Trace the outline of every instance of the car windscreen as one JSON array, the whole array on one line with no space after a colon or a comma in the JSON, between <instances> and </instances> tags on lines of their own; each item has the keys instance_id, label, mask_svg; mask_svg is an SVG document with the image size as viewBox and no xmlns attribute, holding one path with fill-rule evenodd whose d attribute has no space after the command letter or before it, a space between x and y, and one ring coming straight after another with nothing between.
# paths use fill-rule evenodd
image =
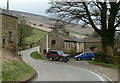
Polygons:
<instances>
[{"instance_id":1,"label":"car windscreen","mask_svg":"<svg viewBox=\"0 0 120 83\"><path fill-rule=\"evenodd\" d=\"M46 54L51 55L52 54L57 55L59 53L50 51Z\"/></svg>"},{"instance_id":2,"label":"car windscreen","mask_svg":"<svg viewBox=\"0 0 120 83\"><path fill-rule=\"evenodd\" d=\"M64 52L62 51L58 51L59 56L60 54L64 54Z\"/></svg>"}]
</instances>

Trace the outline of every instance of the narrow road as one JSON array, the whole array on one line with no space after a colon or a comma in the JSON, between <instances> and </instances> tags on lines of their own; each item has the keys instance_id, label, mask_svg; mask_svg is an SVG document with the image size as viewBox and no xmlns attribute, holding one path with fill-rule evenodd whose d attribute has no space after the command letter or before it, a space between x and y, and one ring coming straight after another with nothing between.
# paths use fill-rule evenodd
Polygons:
<instances>
[{"instance_id":1,"label":"narrow road","mask_svg":"<svg viewBox=\"0 0 120 83\"><path fill-rule=\"evenodd\" d=\"M31 56L29 56L31 52L39 50L38 49L38 47L36 47L31 49L25 50L21 52L23 56L23 60L29 65L33 67L38 73L38 77L33 81L104 81L103 77L102 77L99 75L93 72L80 68L68 65L65 65L68 63L64 64L60 64L48 63L44 61L40 60L35 60L31 58L29 57Z\"/></svg>"}]
</instances>

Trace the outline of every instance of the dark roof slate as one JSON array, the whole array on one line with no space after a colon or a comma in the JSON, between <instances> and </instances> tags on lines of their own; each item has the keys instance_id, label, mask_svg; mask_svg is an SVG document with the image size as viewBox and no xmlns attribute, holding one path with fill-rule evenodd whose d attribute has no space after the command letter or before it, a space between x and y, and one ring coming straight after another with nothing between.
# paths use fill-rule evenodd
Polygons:
<instances>
[{"instance_id":1,"label":"dark roof slate","mask_svg":"<svg viewBox=\"0 0 120 83\"><path fill-rule=\"evenodd\" d=\"M71 36L72 39L77 42L84 42L84 41L74 36Z\"/></svg>"},{"instance_id":2,"label":"dark roof slate","mask_svg":"<svg viewBox=\"0 0 120 83\"><path fill-rule=\"evenodd\" d=\"M16 15L11 12L0 8L0 14L6 15L9 16L16 18L18 18Z\"/></svg>"}]
</instances>

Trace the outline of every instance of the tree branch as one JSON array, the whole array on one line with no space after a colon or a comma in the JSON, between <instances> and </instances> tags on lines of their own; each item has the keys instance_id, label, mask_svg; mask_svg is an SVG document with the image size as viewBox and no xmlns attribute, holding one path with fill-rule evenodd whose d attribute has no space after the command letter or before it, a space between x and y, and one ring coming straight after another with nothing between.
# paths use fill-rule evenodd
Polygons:
<instances>
[{"instance_id":1,"label":"tree branch","mask_svg":"<svg viewBox=\"0 0 120 83\"><path fill-rule=\"evenodd\" d=\"M111 9L110 10L110 15L108 21L108 28L110 31L114 31L115 29L114 22L115 24L115 19L117 15L117 11L119 7L119 4L118 6L119 3L116 5L116 2L110 2Z\"/></svg>"},{"instance_id":2,"label":"tree branch","mask_svg":"<svg viewBox=\"0 0 120 83\"><path fill-rule=\"evenodd\" d=\"M119 26L120 25L120 21L113 27L115 28Z\"/></svg>"},{"instance_id":3,"label":"tree branch","mask_svg":"<svg viewBox=\"0 0 120 83\"><path fill-rule=\"evenodd\" d=\"M94 2L93 3L99 8L100 12L102 10L98 4Z\"/></svg>"},{"instance_id":4,"label":"tree branch","mask_svg":"<svg viewBox=\"0 0 120 83\"><path fill-rule=\"evenodd\" d=\"M95 30L97 32L100 34L101 34L101 32L95 25L92 19L89 11L87 7L85 2L83 2L84 8L85 6L86 13L88 17L88 19L91 25Z\"/></svg>"},{"instance_id":5,"label":"tree branch","mask_svg":"<svg viewBox=\"0 0 120 83\"><path fill-rule=\"evenodd\" d=\"M106 2L102 3L101 4L102 9L101 12L101 20L102 28L103 30L107 30L106 17L107 19L107 9Z\"/></svg>"}]
</instances>

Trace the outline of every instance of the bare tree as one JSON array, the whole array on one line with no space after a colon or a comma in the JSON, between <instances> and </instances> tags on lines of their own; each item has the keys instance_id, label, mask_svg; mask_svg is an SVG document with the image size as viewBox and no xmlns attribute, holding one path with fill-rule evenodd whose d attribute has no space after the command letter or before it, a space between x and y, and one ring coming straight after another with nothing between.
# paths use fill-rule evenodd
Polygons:
<instances>
[{"instance_id":1,"label":"bare tree","mask_svg":"<svg viewBox=\"0 0 120 83\"><path fill-rule=\"evenodd\" d=\"M18 46L22 46L23 42L24 43L26 42L24 41L26 37L28 37L32 35L32 29L27 21L27 18L23 16L19 16L19 20L18 23L19 21L18 30Z\"/></svg>"},{"instance_id":2,"label":"bare tree","mask_svg":"<svg viewBox=\"0 0 120 83\"><path fill-rule=\"evenodd\" d=\"M94 1L90 2L53 2L55 1L50 2L51 6L47 11L47 13L49 13L53 16L59 19L64 21L77 23L79 22L84 24L85 25L90 26L101 36L103 44L103 49L105 53L112 54L113 46L114 48L114 43L115 29L120 26L120 1L118 2L111 2L108 0L106 1L108 2L103 1L105 2L92 2Z\"/></svg>"}]
</instances>

